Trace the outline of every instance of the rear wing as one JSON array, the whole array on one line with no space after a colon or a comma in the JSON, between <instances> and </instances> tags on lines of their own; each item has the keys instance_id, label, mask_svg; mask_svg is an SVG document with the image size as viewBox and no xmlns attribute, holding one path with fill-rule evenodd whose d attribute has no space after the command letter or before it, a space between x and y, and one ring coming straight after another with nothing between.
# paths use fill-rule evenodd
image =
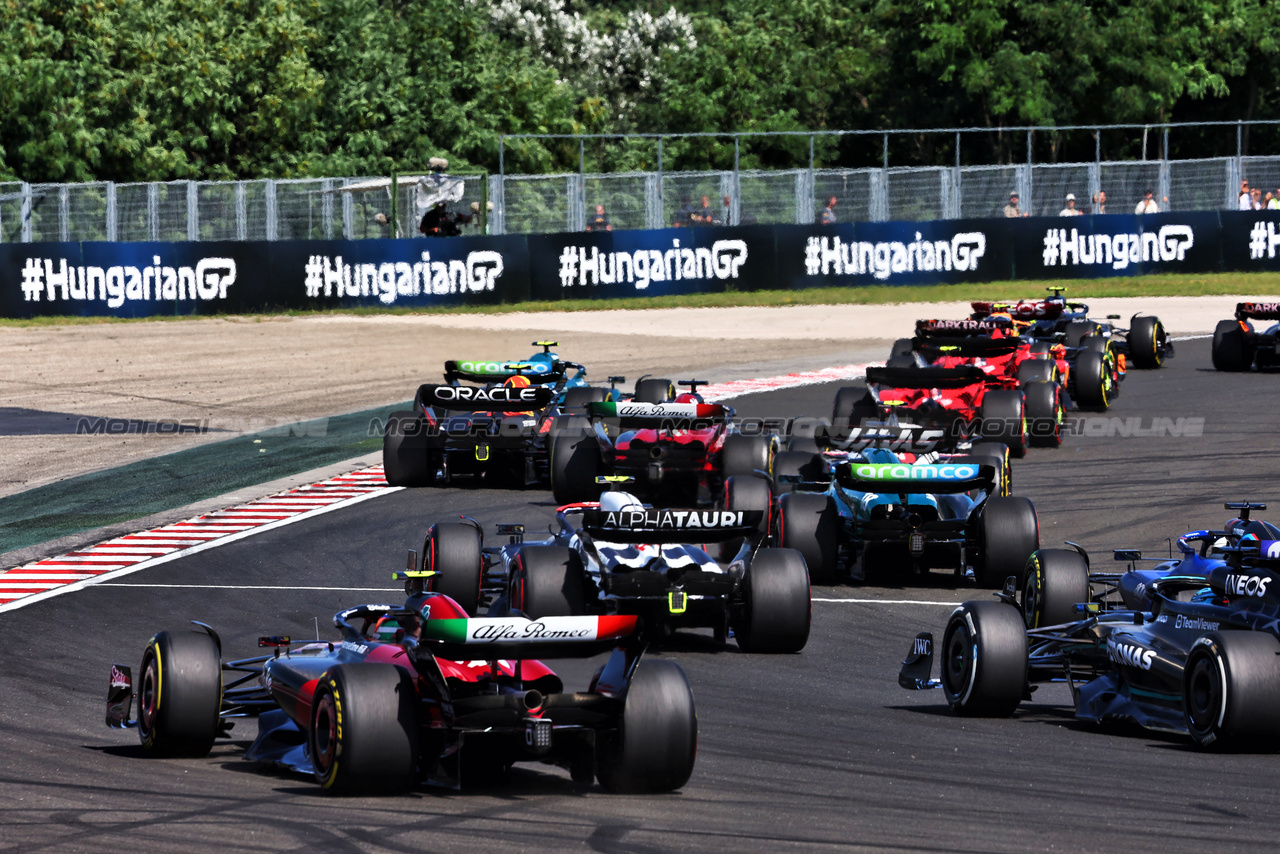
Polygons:
<instances>
[{"instance_id":1,"label":"rear wing","mask_svg":"<svg viewBox=\"0 0 1280 854\"><path fill-rule=\"evenodd\" d=\"M418 398L426 404L447 409L471 411L521 411L540 410L548 406L556 394L555 390L546 386L509 387L500 385L490 387L457 385L425 384L419 387Z\"/></svg>"},{"instance_id":2,"label":"rear wing","mask_svg":"<svg viewBox=\"0 0 1280 854\"><path fill-rule=\"evenodd\" d=\"M836 482L843 488L854 491L886 494L956 494L978 489L992 491L998 474L995 466L973 462L925 464L887 463L866 463L849 461L837 464L835 468Z\"/></svg>"},{"instance_id":3,"label":"rear wing","mask_svg":"<svg viewBox=\"0 0 1280 854\"><path fill-rule=\"evenodd\" d=\"M565 363L558 361L551 363L543 361L532 362L514 361L448 360L445 364L444 378L449 384L460 380L484 383L501 382L514 376L523 376L534 384L553 384L564 378L566 369Z\"/></svg>"},{"instance_id":4,"label":"rear wing","mask_svg":"<svg viewBox=\"0 0 1280 854\"><path fill-rule=\"evenodd\" d=\"M581 530L593 539L616 543L675 544L719 542L748 537L756 532L764 518L764 511L745 511L671 508L667 509L636 507L613 511L591 508L584 509Z\"/></svg>"},{"instance_id":5,"label":"rear wing","mask_svg":"<svg viewBox=\"0 0 1280 854\"><path fill-rule=\"evenodd\" d=\"M1280 320L1280 303L1274 302L1243 302L1237 304L1235 315L1238 320L1256 319L1261 320Z\"/></svg>"},{"instance_id":6,"label":"rear wing","mask_svg":"<svg viewBox=\"0 0 1280 854\"><path fill-rule=\"evenodd\" d=\"M915 330L916 338L927 338L937 336L957 337L962 336L988 336L999 330L1010 330L1013 326L1012 321L1006 318L988 318L984 319L963 319L959 320L939 319L925 319L917 320Z\"/></svg>"},{"instance_id":7,"label":"rear wing","mask_svg":"<svg viewBox=\"0 0 1280 854\"><path fill-rule=\"evenodd\" d=\"M632 401L593 402L587 405L588 415L594 419L604 418L618 419L620 428L627 429L668 427L676 429L685 429L708 426L727 421L732 412L730 408L717 404L665 402L657 403L644 403Z\"/></svg>"},{"instance_id":8,"label":"rear wing","mask_svg":"<svg viewBox=\"0 0 1280 854\"><path fill-rule=\"evenodd\" d=\"M895 388L934 389L960 388L985 382L985 374L980 368L967 366L958 368L883 368L871 367L866 370L866 383Z\"/></svg>"},{"instance_id":9,"label":"rear wing","mask_svg":"<svg viewBox=\"0 0 1280 854\"><path fill-rule=\"evenodd\" d=\"M637 635L639 618L633 615L573 616L549 617L535 620L522 616L513 615L505 617L431 619L424 621L419 640L436 657L455 661L509 659L590 657L624 644Z\"/></svg>"},{"instance_id":10,"label":"rear wing","mask_svg":"<svg viewBox=\"0 0 1280 854\"><path fill-rule=\"evenodd\" d=\"M1009 355L1017 351L1022 342L1016 337L993 338L971 337L934 337L922 338L918 337L913 340L913 349L918 351L965 357L996 357Z\"/></svg>"},{"instance_id":11,"label":"rear wing","mask_svg":"<svg viewBox=\"0 0 1280 854\"><path fill-rule=\"evenodd\" d=\"M975 301L970 304L974 318L984 318L994 313L1007 313L1013 318L1019 320L1057 320L1067 308L1066 300L1059 296L1040 300L1022 301L1013 304L987 301Z\"/></svg>"}]
</instances>

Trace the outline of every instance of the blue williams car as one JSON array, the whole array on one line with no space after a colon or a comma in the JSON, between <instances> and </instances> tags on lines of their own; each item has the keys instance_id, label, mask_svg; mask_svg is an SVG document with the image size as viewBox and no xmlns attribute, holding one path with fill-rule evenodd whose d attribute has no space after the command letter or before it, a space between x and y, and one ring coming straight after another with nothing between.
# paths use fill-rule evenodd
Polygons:
<instances>
[{"instance_id":1,"label":"blue williams car","mask_svg":"<svg viewBox=\"0 0 1280 854\"><path fill-rule=\"evenodd\" d=\"M842 579L900 583L935 568L945 568L984 587L999 587L1012 575L1019 586L1029 556L1039 547L1038 517L1029 499L1005 495L1007 451L1002 445L983 444L963 454L906 454L875 446L856 451L830 451L812 456L797 475L779 467L776 528L779 545L802 552L814 584L830 584Z\"/></svg>"}]
</instances>

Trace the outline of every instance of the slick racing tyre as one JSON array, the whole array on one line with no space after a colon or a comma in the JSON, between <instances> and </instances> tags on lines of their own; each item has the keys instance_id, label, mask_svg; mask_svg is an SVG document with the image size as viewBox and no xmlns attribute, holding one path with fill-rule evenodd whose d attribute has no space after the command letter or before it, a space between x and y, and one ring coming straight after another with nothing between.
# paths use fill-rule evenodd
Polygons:
<instances>
[{"instance_id":1,"label":"slick racing tyre","mask_svg":"<svg viewBox=\"0 0 1280 854\"><path fill-rule=\"evenodd\" d=\"M916 365L913 342L909 337L895 340L886 362L886 367L912 367Z\"/></svg>"},{"instance_id":2,"label":"slick racing tyre","mask_svg":"<svg viewBox=\"0 0 1280 854\"><path fill-rule=\"evenodd\" d=\"M1018 458L1025 456L1029 440L1025 407L1025 399L1021 391L1003 390L985 392L979 412L984 439L1003 443L1008 446L1011 456Z\"/></svg>"},{"instance_id":3,"label":"slick racing tyre","mask_svg":"<svg viewBox=\"0 0 1280 854\"><path fill-rule=\"evenodd\" d=\"M439 461L438 453L428 447L428 426L425 418L413 411L399 411L392 413L388 419L383 439L383 461L385 476L390 485L407 487L430 486L434 481Z\"/></svg>"},{"instance_id":4,"label":"slick racing tyre","mask_svg":"<svg viewBox=\"0 0 1280 854\"><path fill-rule=\"evenodd\" d=\"M1027 563L1026 576L1022 591L1021 605L1026 628L1035 629L1077 621L1085 616L1076 611L1076 604L1091 602L1088 566L1079 552L1063 549L1042 549L1033 552Z\"/></svg>"},{"instance_id":5,"label":"slick racing tyre","mask_svg":"<svg viewBox=\"0 0 1280 854\"><path fill-rule=\"evenodd\" d=\"M1223 320L1218 323L1213 334L1211 355L1214 368L1219 371L1228 372L1240 372L1249 370L1254 360L1253 337L1251 329L1239 321Z\"/></svg>"},{"instance_id":6,"label":"slick racing tyre","mask_svg":"<svg viewBox=\"0 0 1280 854\"><path fill-rule=\"evenodd\" d=\"M788 441L786 447L786 451L795 452L802 452L808 454L818 454L822 452L822 446L819 442L817 435L813 436L792 436Z\"/></svg>"},{"instance_id":7,"label":"slick racing tyre","mask_svg":"<svg viewBox=\"0 0 1280 854\"><path fill-rule=\"evenodd\" d=\"M675 387L670 379L645 377L636 382L633 400L638 403L660 403L675 399L677 395Z\"/></svg>"},{"instance_id":8,"label":"slick racing tyre","mask_svg":"<svg viewBox=\"0 0 1280 854\"><path fill-rule=\"evenodd\" d=\"M160 632L153 637L144 651L138 693L139 705L138 732L143 747L150 755L170 757L204 757L210 752L218 731L221 707L222 683L219 647L214 637L202 632Z\"/></svg>"},{"instance_id":9,"label":"slick racing tyre","mask_svg":"<svg viewBox=\"0 0 1280 854\"><path fill-rule=\"evenodd\" d=\"M958 714L979 717L1010 717L1023 698L1026 689L1028 649L1025 627L1017 610L1002 602L992 601L970 601L963 604L953 612L947 624L942 643L941 680L945 696L952 709Z\"/></svg>"},{"instance_id":10,"label":"slick racing tyre","mask_svg":"<svg viewBox=\"0 0 1280 854\"><path fill-rule=\"evenodd\" d=\"M555 419L552 428L552 436L549 456L550 484L554 499L559 504L597 500L601 490L595 480L600 470L601 462L599 442L587 418L579 416L567 416Z\"/></svg>"},{"instance_id":11,"label":"slick racing tyre","mask_svg":"<svg viewBox=\"0 0 1280 854\"><path fill-rule=\"evenodd\" d=\"M995 442L978 442L971 445L969 456L977 458L986 458L986 462L997 467L1001 477L992 495L1005 496L1012 494L1012 474L1011 455L1006 444Z\"/></svg>"},{"instance_id":12,"label":"slick racing tyre","mask_svg":"<svg viewBox=\"0 0 1280 854\"><path fill-rule=\"evenodd\" d=\"M1046 359L1026 359L1017 368L1017 379L1019 386L1025 389L1031 382L1054 382L1056 378L1056 362Z\"/></svg>"},{"instance_id":13,"label":"slick racing tyre","mask_svg":"<svg viewBox=\"0 0 1280 854\"><path fill-rule=\"evenodd\" d=\"M829 480L823 458L820 454L801 451L782 451L776 455L774 462L773 490L775 495L783 495L794 491L797 483L793 478L799 478L801 482L816 482Z\"/></svg>"},{"instance_id":14,"label":"slick racing tyre","mask_svg":"<svg viewBox=\"0 0 1280 854\"><path fill-rule=\"evenodd\" d=\"M866 420L873 420L879 418L879 408L869 391L860 387L847 387L839 389L834 400L832 420L832 431L837 435L848 436L852 428L860 427Z\"/></svg>"},{"instance_id":15,"label":"slick racing tyre","mask_svg":"<svg viewBox=\"0 0 1280 854\"><path fill-rule=\"evenodd\" d=\"M1102 327L1094 321L1082 320L1068 322L1064 330L1066 347L1073 348L1080 347L1082 342L1085 337L1096 334Z\"/></svg>"},{"instance_id":16,"label":"slick racing tyre","mask_svg":"<svg viewBox=\"0 0 1280 854\"><path fill-rule=\"evenodd\" d=\"M1104 355L1098 351L1086 350L1079 353L1072 371L1073 395L1074 400L1078 407L1104 410L1108 408L1110 401L1110 374Z\"/></svg>"},{"instance_id":17,"label":"slick racing tyre","mask_svg":"<svg viewBox=\"0 0 1280 854\"><path fill-rule=\"evenodd\" d=\"M811 622L811 603L810 582L804 559L797 551L780 548L765 548L757 551L748 568L744 579L745 593L742 614L735 627L735 635L739 646L744 652L761 653L793 653L803 649L809 637Z\"/></svg>"},{"instance_id":18,"label":"slick racing tyre","mask_svg":"<svg viewBox=\"0 0 1280 854\"><path fill-rule=\"evenodd\" d=\"M315 777L326 791L340 795L390 794L407 790L414 782L418 752L417 694L412 680L405 670L392 664L355 663L332 666L320 679L312 705L309 744Z\"/></svg>"},{"instance_id":19,"label":"slick racing tyre","mask_svg":"<svg viewBox=\"0 0 1280 854\"><path fill-rule=\"evenodd\" d=\"M609 390L603 388L583 386L566 389L559 411L565 413L586 416L586 405L595 402L606 402L609 398Z\"/></svg>"},{"instance_id":20,"label":"slick racing tyre","mask_svg":"<svg viewBox=\"0 0 1280 854\"><path fill-rule=\"evenodd\" d=\"M1127 340L1129 355L1135 367L1142 369L1153 369L1161 367L1164 357L1164 348L1167 336L1159 319L1153 316L1135 316L1131 320Z\"/></svg>"},{"instance_id":21,"label":"slick racing tyre","mask_svg":"<svg viewBox=\"0 0 1280 854\"><path fill-rule=\"evenodd\" d=\"M693 695L683 670L672 661L646 657L637 665L624 699L616 734L602 735L597 757L597 776L602 787L607 791L617 793L649 793L671 791L684 786L692 773L697 751L697 721Z\"/></svg>"},{"instance_id":22,"label":"slick racing tyre","mask_svg":"<svg viewBox=\"0 0 1280 854\"><path fill-rule=\"evenodd\" d=\"M748 436L740 434L731 434L726 437L721 453L721 463L723 477L761 475L772 479L776 444L775 440L767 436Z\"/></svg>"},{"instance_id":23,"label":"slick racing tyre","mask_svg":"<svg viewBox=\"0 0 1280 854\"><path fill-rule=\"evenodd\" d=\"M833 498L825 494L793 493L782 496L779 502L779 547L798 551L803 557L812 584L831 584L835 582L839 552L841 520Z\"/></svg>"},{"instance_id":24,"label":"slick racing tyre","mask_svg":"<svg viewBox=\"0 0 1280 854\"><path fill-rule=\"evenodd\" d=\"M772 496L769 481L757 475L728 477L725 482L721 509L736 511L760 511L763 515L757 528L757 533L767 537L771 530ZM734 558L745 542L741 537L721 543L721 560L727 562Z\"/></svg>"},{"instance_id":25,"label":"slick racing tyre","mask_svg":"<svg viewBox=\"0 0 1280 854\"><path fill-rule=\"evenodd\" d=\"M1231 750L1275 750L1280 732L1276 725L1275 710L1280 707L1280 639L1266 631L1237 630L1210 633L1196 640L1192 646L1183 673L1184 714L1189 734L1199 746Z\"/></svg>"},{"instance_id":26,"label":"slick racing tyre","mask_svg":"<svg viewBox=\"0 0 1280 854\"><path fill-rule=\"evenodd\" d=\"M983 588L1000 589L1009 576L1016 576L1018 589L1022 588L1028 559L1039 547L1038 519L1033 504L1027 498L1014 496L988 499L977 512L976 536L979 556L975 570L977 584Z\"/></svg>"},{"instance_id":27,"label":"slick racing tyre","mask_svg":"<svg viewBox=\"0 0 1280 854\"><path fill-rule=\"evenodd\" d=\"M1057 382L1030 382L1024 388L1029 443L1034 446L1047 447L1057 447L1062 443L1061 426L1065 416L1061 387Z\"/></svg>"},{"instance_id":28,"label":"slick racing tyre","mask_svg":"<svg viewBox=\"0 0 1280 854\"><path fill-rule=\"evenodd\" d=\"M482 536L475 526L466 523L440 522L429 529L423 548L423 569L439 573L426 579L425 589L443 594L454 600L469 616L475 616L479 607L483 573Z\"/></svg>"},{"instance_id":29,"label":"slick racing tyre","mask_svg":"<svg viewBox=\"0 0 1280 854\"><path fill-rule=\"evenodd\" d=\"M579 556L567 547L526 545L519 551L510 580L509 599L511 609L521 611L532 620L561 616L579 616L585 613L584 571Z\"/></svg>"}]
</instances>

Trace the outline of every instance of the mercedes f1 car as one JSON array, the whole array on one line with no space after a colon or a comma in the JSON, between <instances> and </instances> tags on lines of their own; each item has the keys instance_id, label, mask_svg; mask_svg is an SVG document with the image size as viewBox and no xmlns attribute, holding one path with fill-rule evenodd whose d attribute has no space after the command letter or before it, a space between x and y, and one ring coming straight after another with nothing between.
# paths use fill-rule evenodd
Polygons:
<instances>
[{"instance_id":1,"label":"mercedes f1 car","mask_svg":"<svg viewBox=\"0 0 1280 854\"><path fill-rule=\"evenodd\" d=\"M952 613L943 636L941 679L932 679L933 639L928 631L918 634L899 674L900 686L915 690L941 687L950 706L961 715L1008 716L1042 684L1056 682L1070 686L1077 718L1088 721L1126 720L1154 730L1188 734L1199 746L1259 747L1280 741L1274 713L1280 698L1280 542L1244 535L1235 546L1218 546L1222 560L1202 574L1162 574L1144 583L1144 609L1114 602L1113 592L1126 586L1113 576L1091 574L1084 550L1042 550L1032 556L1020 604L1009 587L998 596L1002 601L966 602ZM1116 558L1129 561L1134 555L1121 549Z\"/></svg>"},{"instance_id":2,"label":"mercedes f1 car","mask_svg":"<svg viewBox=\"0 0 1280 854\"><path fill-rule=\"evenodd\" d=\"M770 506L768 483L757 477L729 479L723 509L661 509L645 505L627 492L607 491L599 500L558 507L555 529L547 540L526 541L522 525L500 525L497 530L509 540L501 546L484 546L480 525L468 521L436 523L428 533L424 566L432 569L435 589L453 591L472 611L487 602L489 615L516 614L536 619L580 615L626 615L641 618L646 637L660 641L677 628L711 628L720 643L732 635L741 649L752 652L797 652L805 646L810 631L810 582L802 556L789 549L763 547ZM723 544L720 562L704 549L708 543Z\"/></svg>"},{"instance_id":3,"label":"mercedes f1 car","mask_svg":"<svg viewBox=\"0 0 1280 854\"><path fill-rule=\"evenodd\" d=\"M611 388L588 387L583 365L560 360L550 349L557 342L534 342L544 350L521 362L446 361L443 384L423 384L416 392L412 410L393 412L387 422L383 440L384 471L389 484L400 486L432 486L439 479L446 485L459 475L477 476L522 486L548 482L548 448L562 416L579 411L589 402L618 399L621 395L613 386L624 378L611 378Z\"/></svg>"},{"instance_id":4,"label":"mercedes f1 car","mask_svg":"<svg viewBox=\"0 0 1280 854\"><path fill-rule=\"evenodd\" d=\"M499 618L472 618L444 594L415 592L401 606L365 605L341 611L333 619L342 636L332 641L293 643L288 637L263 637L258 645L275 648L269 656L224 661L218 634L199 623L200 631L159 632L146 645L136 687L131 667L118 664L111 669L106 721L111 728L137 728L146 754L201 757L241 719L257 717L258 734L244 758L310 774L329 792L352 795L398 792L424 782L453 787L497 781L515 761L563 765L578 784L597 780L609 792L669 791L681 787L691 775L696 753L697 725L693 697L683 671L672 661L644 658L635 616L563 617L535 620L514 614ZM532 655L559 657L592 655L613 650L584 691L566 691L560 678ZM134 696L140 701L137 720L130 718Z\"/></svg>"},{"instance_id":5,"label":"mercedes f1 car","mask_svg":"<svg viewBox=\"0 0 1280 854\"><path fill-rule=\"evenodd\" d=\"M597 475L612 475L633 478L636 490L652 502L672 506L712 503L721 492L727 477L758 474L772 478L774 457L780 441L774 436L739 434L733 422L734 409L722 405L706 403L696 390L703 380L679 381L690 390L663 402L624 401L593 402L587 405L587 418L567 418L560 435L553 439L550 456L550 483L556 502L563 504L593 500L598 496Z\"/></svg>"},{"instance_id":6,"label":"mercedes f1 car","mask_svg":"<svg viewBox=\"0 0 1280 854\"><path fill-rule=\"evenodd\" d=\"M1215 329L1212 345L1212 362L1216 370L1231 372L1246 371L1255 366L1261 371L1280 367L1280 358L1277 354L1277 342L1280 338L1280 323L1274 323L1259 333L1250 321L1255 320L1280 321L1280 303L1237 303L1234 320L1220 320Z\"/></svg>"},{"instance_id":7,"label":"mercedes f1 car","mask_svg":"<svg viewBox=\"0 0 1280 854\"><path fill-rule=\"evenodd\" d=\"M967 454L912 457L881 448L868 448L858 452L832 452L816 455L796 472L783 472L780 458L780 479L794 482L794 492L785 482L778 484L777 523L778 545L800 551L814 583L830 584L842 577L853 580L891 579L899 584L903 577L946 567L986 588L1000 586L1009 575L1020 576L1029 555L1039 547L1038 514L1029 499L1001 494L1007 460L1004 446L979 444Z\"/></svg>"}]
</instances>

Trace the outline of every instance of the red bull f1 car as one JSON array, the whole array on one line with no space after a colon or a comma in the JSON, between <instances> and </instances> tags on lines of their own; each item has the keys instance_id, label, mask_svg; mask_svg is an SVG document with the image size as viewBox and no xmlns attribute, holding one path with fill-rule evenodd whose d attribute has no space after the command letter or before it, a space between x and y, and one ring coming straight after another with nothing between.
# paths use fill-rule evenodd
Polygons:
<instances>
[{"instance_id":1,"label":"red bull f1 car","mask_svg":"<svg viewBox=\"0 0 1280 854\"><path fill-rule=\"evenodd\" d=\"M147 643L136 683L130 666L112 666L106 716L108 727L137 729L147 755L202 757L241 720L257 718L258 733L244 758L311 775L328 792L347 795L395 793L423 783L453 787L494 782L515 762L539 762L565 767L578 784L596 781L612 792L659 792L681 788L691 775L698 741L694 700L683 671L671 661L644 657L635 616L611 616L473 618L445 594L422 592L419 585L402 606L366 605L341 611L333 618L341 636L331 641L293 643L288 637L263 637L258 644L274 651L256 658L225 660L217 633L198 623L200 631L159 632ZM566 691L559 676L532 656L575 657L613 651L583 691ZM134 698L139 706L137 720L130 717Z\"/></svg>"},{"instance_id":2,"label":"red bull f1 car","mask_svg":"<svg viewBox=\"0 0 1280 854\"><path fill-rule=\"evenodd\" d=\"M1256 366L1259 371L1280 368L1280 358L1277 354L1277 342L1280 338L1280 323L1273 323L1263 331L1259 332L1250 321L1257 320L1280 321L1280 303L1264 303L1249 302L1236 304L1235 319L1219 321L1215 329L1212 345L1212 361L1216 370L1231 372L1242 372Z\"/></svg>"}]
</instances>

